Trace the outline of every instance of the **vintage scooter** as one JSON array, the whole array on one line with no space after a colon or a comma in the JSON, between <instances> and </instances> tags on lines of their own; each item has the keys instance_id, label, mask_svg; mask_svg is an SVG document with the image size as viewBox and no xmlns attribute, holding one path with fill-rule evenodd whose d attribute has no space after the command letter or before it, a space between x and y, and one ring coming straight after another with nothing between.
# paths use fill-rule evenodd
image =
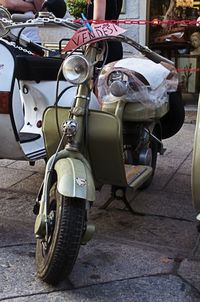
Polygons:
<instances>
[{"instance_id":1,"label":"vintage scooter","mask_svg":"<svg viewBox=\"0 0 200 302\"><path fill-rule=\"evenodd\" d=\"M167 117L171 118L172 114L170 108L179 96L177 92L177 74L172 62L162 57L125 36L122 29L112 23L106 24L94 25L91 31L84 27L76 32L63 51L66 55L57 75L58 85L63 82L63 75L66 80L66 87L76 85L76 93L71 102L71 106L63 105L58 88L53 105L46 108L42 120L42 129L48 161L46 167L44 180L39 193L34 211L37 216L34 230L37 241L36 248L36 259L37 273L40 278L48 283L55 284L70 273L75 263L81 244L85 244L92 238L95 228L89 221L89 211L95 199L95 191L101 189L104 184L109 184L111 188L111 197L103 208L107 207L113 199L121 199L133 214L134 212L126 197L126 188L140 189L146 187L151 183L156 166L157 152L163 154L162 138L175 134L180 128L183 122L183 104L181 116L177 116L176 127L170 128L169 123L166 131L163 121L167 122ZM105 42L110 39L126 43L141 52L144 56L128 58L103 66L97 74L96 68L106 52L107 46ZM94 90L101 104L101 108L95 110L90 107ZM75 49L83 49L83 54L76 54Z\"/></svg>"},{"instance_id":2,"label":"vintage scooter","mask_svg":"<svg viewBox=\"0 0 200 302\"><path fill-rule=\"evenodd\" d=\"M0 158L5 159L26 160L32 163L41 158L46 158L46 153L42 131L42 117L44 109L49 106L54 104L57 84L56 80L59 69L62 63L62 59L58 57L43 57L45 49L36 44L28 40L21 34L19 38L8 30L1 28L1 33L4 37L0 39L0 129L0 141L3 142L0 147ZM61 103L66 106L70 106L76 90L72 85L63 80L59 84L59 96ZM8 25L11 17L7 10L0 6L0 19L4 19L4 24ZM99 108L99 103L93 94L93 108ZM18 19L23 18L23 15L16 15ZM73 24L73 29L77 28L77 24Z\"/></svg>"}]
</instances>

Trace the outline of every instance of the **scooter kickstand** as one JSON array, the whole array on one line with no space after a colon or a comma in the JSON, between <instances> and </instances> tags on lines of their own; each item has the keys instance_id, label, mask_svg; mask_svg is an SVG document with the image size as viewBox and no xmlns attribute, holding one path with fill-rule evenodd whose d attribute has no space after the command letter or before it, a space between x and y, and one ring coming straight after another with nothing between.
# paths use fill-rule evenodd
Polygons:
<instances>
[{"instance_id":1,"label":"scooter kickstand","mask_svg":"<svg viewBox=\"0 0 200 302\"><path fill-rule=\"evenodd\" d=\"M115 198L113 195L113 192L112 192L110 197L103 205L98 208L102 209L106 209L112 202Z\"/></svg>"},{"instance_id":2,"label":"scooter kickstand","mask_svg":"<svg viewBox=\"0 0 200 302\"><path fill-rule=\"evenodd\" d=\"M105 209L111 204L113 200L119 200L123 201L123 202L129 211L134 215L145 216L145 214L134 211L126 197L126 188L119 187L113 186L111 188L111 197L99 208L101 209Z\"/></svg>"}]
</instances>

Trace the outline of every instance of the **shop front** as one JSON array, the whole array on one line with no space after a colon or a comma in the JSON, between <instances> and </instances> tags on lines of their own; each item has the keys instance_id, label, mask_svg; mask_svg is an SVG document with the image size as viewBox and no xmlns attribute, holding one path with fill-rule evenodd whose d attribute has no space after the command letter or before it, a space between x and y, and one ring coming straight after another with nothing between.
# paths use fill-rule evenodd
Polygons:
<instances>
[{"instance_id":1,"label":"shop front","mask_svg":"<svg viewBox=\"0 0 200 302\"><path fill-rule=\"evenodd\" d=\"M178 71L181 88L184 96L184 100L190 103L197 103L198 97L200 90L200 25L195 22L200 19L200 1L184 0L150 0L149 3L147 15L149 14L149 20L154 21L148 26L147 33L147 42L150 48L174 61Z\"/></svg>"}]
</instances>

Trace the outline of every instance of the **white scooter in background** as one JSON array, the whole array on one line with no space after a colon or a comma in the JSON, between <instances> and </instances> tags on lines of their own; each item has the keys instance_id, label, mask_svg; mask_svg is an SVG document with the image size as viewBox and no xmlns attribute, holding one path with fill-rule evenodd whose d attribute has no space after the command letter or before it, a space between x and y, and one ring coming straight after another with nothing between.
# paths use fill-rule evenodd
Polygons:
<instances>
[{"instance_id":1,"label":"white scooter in background","mask_svg":"<svg viewBox=\"0 0 200 302\"><path fill-rule=\"evenodd\" d=\"M62 62L62 58L54 57L42 57L42 47L24 39L20 35L20 44L16 43L17 38L12 34L5 32L4 38L0 38L0 130L0 158L5 159L27 160L31 162L46 157L43 138L41 129L43 113L46 107L53 105L55 103L57 86L56 81L58 72ZM64 79L59 84L59 105L70 106L75 96L76 88L68 84ZM0 19L5 18L9 19L9 13L2 7L0 7ZM91 107L95 109L99 108L99 103L93 94L93 100ZM72 28L75 29L77 25L72 24Z\"/></svg>"}]
</instances>

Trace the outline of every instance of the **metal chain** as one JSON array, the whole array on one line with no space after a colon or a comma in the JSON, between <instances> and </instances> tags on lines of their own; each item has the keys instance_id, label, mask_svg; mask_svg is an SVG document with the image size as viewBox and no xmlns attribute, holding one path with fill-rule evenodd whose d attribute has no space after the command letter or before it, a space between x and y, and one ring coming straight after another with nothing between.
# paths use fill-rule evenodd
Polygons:
<instances>
[{"instance_id":1,"label":"metal chain","mask_svg":"<svg viewBox=\"0 0 200 302\"><path fill-rule=\"evenodd\" d=\"M12 24L13 22L13 21L6 18L1 18L0 21L5 24Z\"/></svg>"},{"instance_id":2,"label":"metal chain","mask_svg":"<svg viewBox=\"0 0 200 302\"><path fill-rule=\"evenodd\" d=\"M4 44L5 43L12 47L21 51L25 53L27 53L31 55L32 55L34 54L30 51L20 46L16 45L16 43L15 42L11 42L4 39L3 42L4 40Z\"/></svg>"},{"instance_id":3,"label":"metal chain","mask_svg":"<svg viewBox=\"0 0 200 302\"><path fill-rule=\"evenodd\" d=\"M76 29L81 26L79 24L77 27L77 23L76 23L71 19L65 19L59 18L53 17L55 18L43 17L39 17L35 19L30 19L24 22L14 22L5 18L0 19L0 20L4 25L8 25L8 28L28 27L34 26L38 26L48 24L57 24L66 26L70 27L75 30Z\"/></svg>"}]
</instances>

